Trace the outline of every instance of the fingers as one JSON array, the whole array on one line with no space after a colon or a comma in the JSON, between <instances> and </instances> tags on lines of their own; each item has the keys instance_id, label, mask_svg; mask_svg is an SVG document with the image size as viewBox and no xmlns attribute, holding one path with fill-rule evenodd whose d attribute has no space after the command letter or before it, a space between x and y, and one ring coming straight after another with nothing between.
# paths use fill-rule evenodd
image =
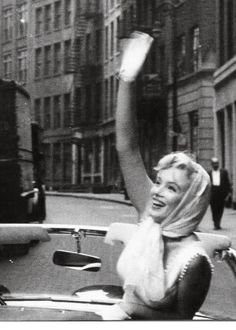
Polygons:
<instances>
[{"instance_id":1,"label":"fingers","mask_svg":"<svg viewBox=\"0 0 236 330\"><path fill-rule=\"evenodd\" d=\"M131 34L131 36L124 50L123 55L122 62L120 70L120 78L126 81L133 81L141 69L144 62L151 46L153 41L153 38L147 34L137 31L136 31Z\"/></svg>"}]
</instances>

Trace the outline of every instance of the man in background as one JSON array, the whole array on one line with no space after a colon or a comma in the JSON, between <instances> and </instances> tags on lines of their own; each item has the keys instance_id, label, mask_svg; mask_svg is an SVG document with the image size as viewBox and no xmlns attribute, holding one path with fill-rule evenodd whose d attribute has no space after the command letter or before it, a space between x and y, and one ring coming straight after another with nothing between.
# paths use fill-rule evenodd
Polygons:
<instances>
[{"instance_id":1,"label":"man in background","mask_svg":"<svg viewBox=\"0 0 236 330\"><path fill-rule=\"evenodd\" d=\"M230 183L228 174L227 170L219 168L219 160L215 157L214 156L211 160L212 169L209 173L212 185L211 197L210 204L212 213L212 217L214 224L214 229L217 230L221 229L221 220L223 213L224 210L225 200L230 191Z\"/></svg>"}]
</instances>

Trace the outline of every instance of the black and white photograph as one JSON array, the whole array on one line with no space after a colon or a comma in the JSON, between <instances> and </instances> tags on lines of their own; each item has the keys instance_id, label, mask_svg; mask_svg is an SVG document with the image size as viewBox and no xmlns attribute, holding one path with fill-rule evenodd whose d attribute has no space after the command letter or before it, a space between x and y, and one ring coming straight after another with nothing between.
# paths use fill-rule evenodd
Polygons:
<instances>
[{"instance_id":1,"label":"black and white photograph","mask_svg":"<svg viewBox=\"0 0 236 330\"><path fill-rule=\"evenodd\" d=\"M236 1L232 0L0 0L0 323L23 322L68 322L68 326L86 321L93 321L93 326L119 326L119 320L129 326L145 326L144 321L153 326L164 326L170 321L175 325L189 320L188 326L217 325L219 321L224 321L225 326L236 320Z\"/></svg>"}]
</instances>

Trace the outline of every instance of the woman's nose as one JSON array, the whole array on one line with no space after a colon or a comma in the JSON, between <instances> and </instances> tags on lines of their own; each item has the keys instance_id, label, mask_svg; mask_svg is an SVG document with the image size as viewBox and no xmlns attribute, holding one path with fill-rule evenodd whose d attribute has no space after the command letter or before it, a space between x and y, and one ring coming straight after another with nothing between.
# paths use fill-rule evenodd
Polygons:
<instances>
[{"instance_id":1,"label":"woman's nose","mask_svg":"<svg viewBox=\"0 0 236 330\"><path fill-rule=\"evenodd\" d=\"M164 189L163 185L159 184L158 185L156 184L155 183L152 189L152 193L155 195L162 195L163 193L163 187Z\"/></svg>"}]
</instances>

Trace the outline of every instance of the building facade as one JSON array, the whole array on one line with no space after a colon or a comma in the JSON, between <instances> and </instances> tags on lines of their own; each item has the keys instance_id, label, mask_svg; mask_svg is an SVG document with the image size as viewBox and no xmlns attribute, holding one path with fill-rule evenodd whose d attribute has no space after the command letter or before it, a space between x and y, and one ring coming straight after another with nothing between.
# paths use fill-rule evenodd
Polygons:
<instances>
[{"instance_id":1,"label":"building facade","mask_svg":"<svg viewBox=\"0 0 236 330\"><path fill-rule=\"evenodd\" d=\"M215 150L216 154L219 158L222 167L225 167L229 172L230 178L232 185L232 205L235 210L236 208L236 95L235 91L236 87L236 81L235 77L236 69L236 46L235 37L236 25L235 21L236 15L236 5L234 1L219 0L217 3L217 19L218 23L217 34L217 57L218 61L216 70L214 76L215 98L214 115L215 143Z\"/></svg>"},{"instance_id":2,"label":"building facade","mask_svg":"<svg viewBox=\"0 0 236 330\"><path fill-rule=\"evenodd\" d=\"M213 155L217 155L228 170L233 184L233 201L236 201L235 140L234 56L236 47L234 40L235 28L234 11L235 3L231 0L209 0L205 1L185 0L106 0L102 1L90 0L2 0L0 4L1 25L0 70L1 78L14 79L25 85L31 96L33 118L42 126L44 134L45 182L48 188L102 191L120 190L123 186L115 146L115 114L118 83L116 76L120 65L122 50L127 39L133 31L138 30L151 34L154 40L151 50L136 83L136 98L134 103L138 117L141 150L148 173L153 178L153 168L161 157L166 153L177 150L189 150L207 170L210 166L210 160Z\"/></svg>"},{"instance_id":3,"label":"building facade","mask_svg":"<svg viewBox=\"0 0 236 330\"><path fill-rule=\"evenodd\" d=\"M167 138L169 150L187 150L193 154L198 162L206 168L210 166L210 160L214 153L213 104L214 106L214 92L213 75L216 65L216 50L215 31L216 27L215 12L215 1L190 1L161 1L158 9L164 36L162 41L166 60L167 81L168 123L168 134Z\"/></svg>"},{"instance_id":4,"label":"building facade","mask_svg":"<svg viewBox=\"0 0 236 330\"><path fill-rule=\"evenodd\" d=\"M1 31L0 38L1 43L0 48L0 66L1 78L9 79L13 79L25 85L27 81L27 75L28 59L27 55L28 45L28 3L25 1L7 0L3 0L0 4L0 12L1 20L0 33Z\"/></svg>"}]
</instances>

